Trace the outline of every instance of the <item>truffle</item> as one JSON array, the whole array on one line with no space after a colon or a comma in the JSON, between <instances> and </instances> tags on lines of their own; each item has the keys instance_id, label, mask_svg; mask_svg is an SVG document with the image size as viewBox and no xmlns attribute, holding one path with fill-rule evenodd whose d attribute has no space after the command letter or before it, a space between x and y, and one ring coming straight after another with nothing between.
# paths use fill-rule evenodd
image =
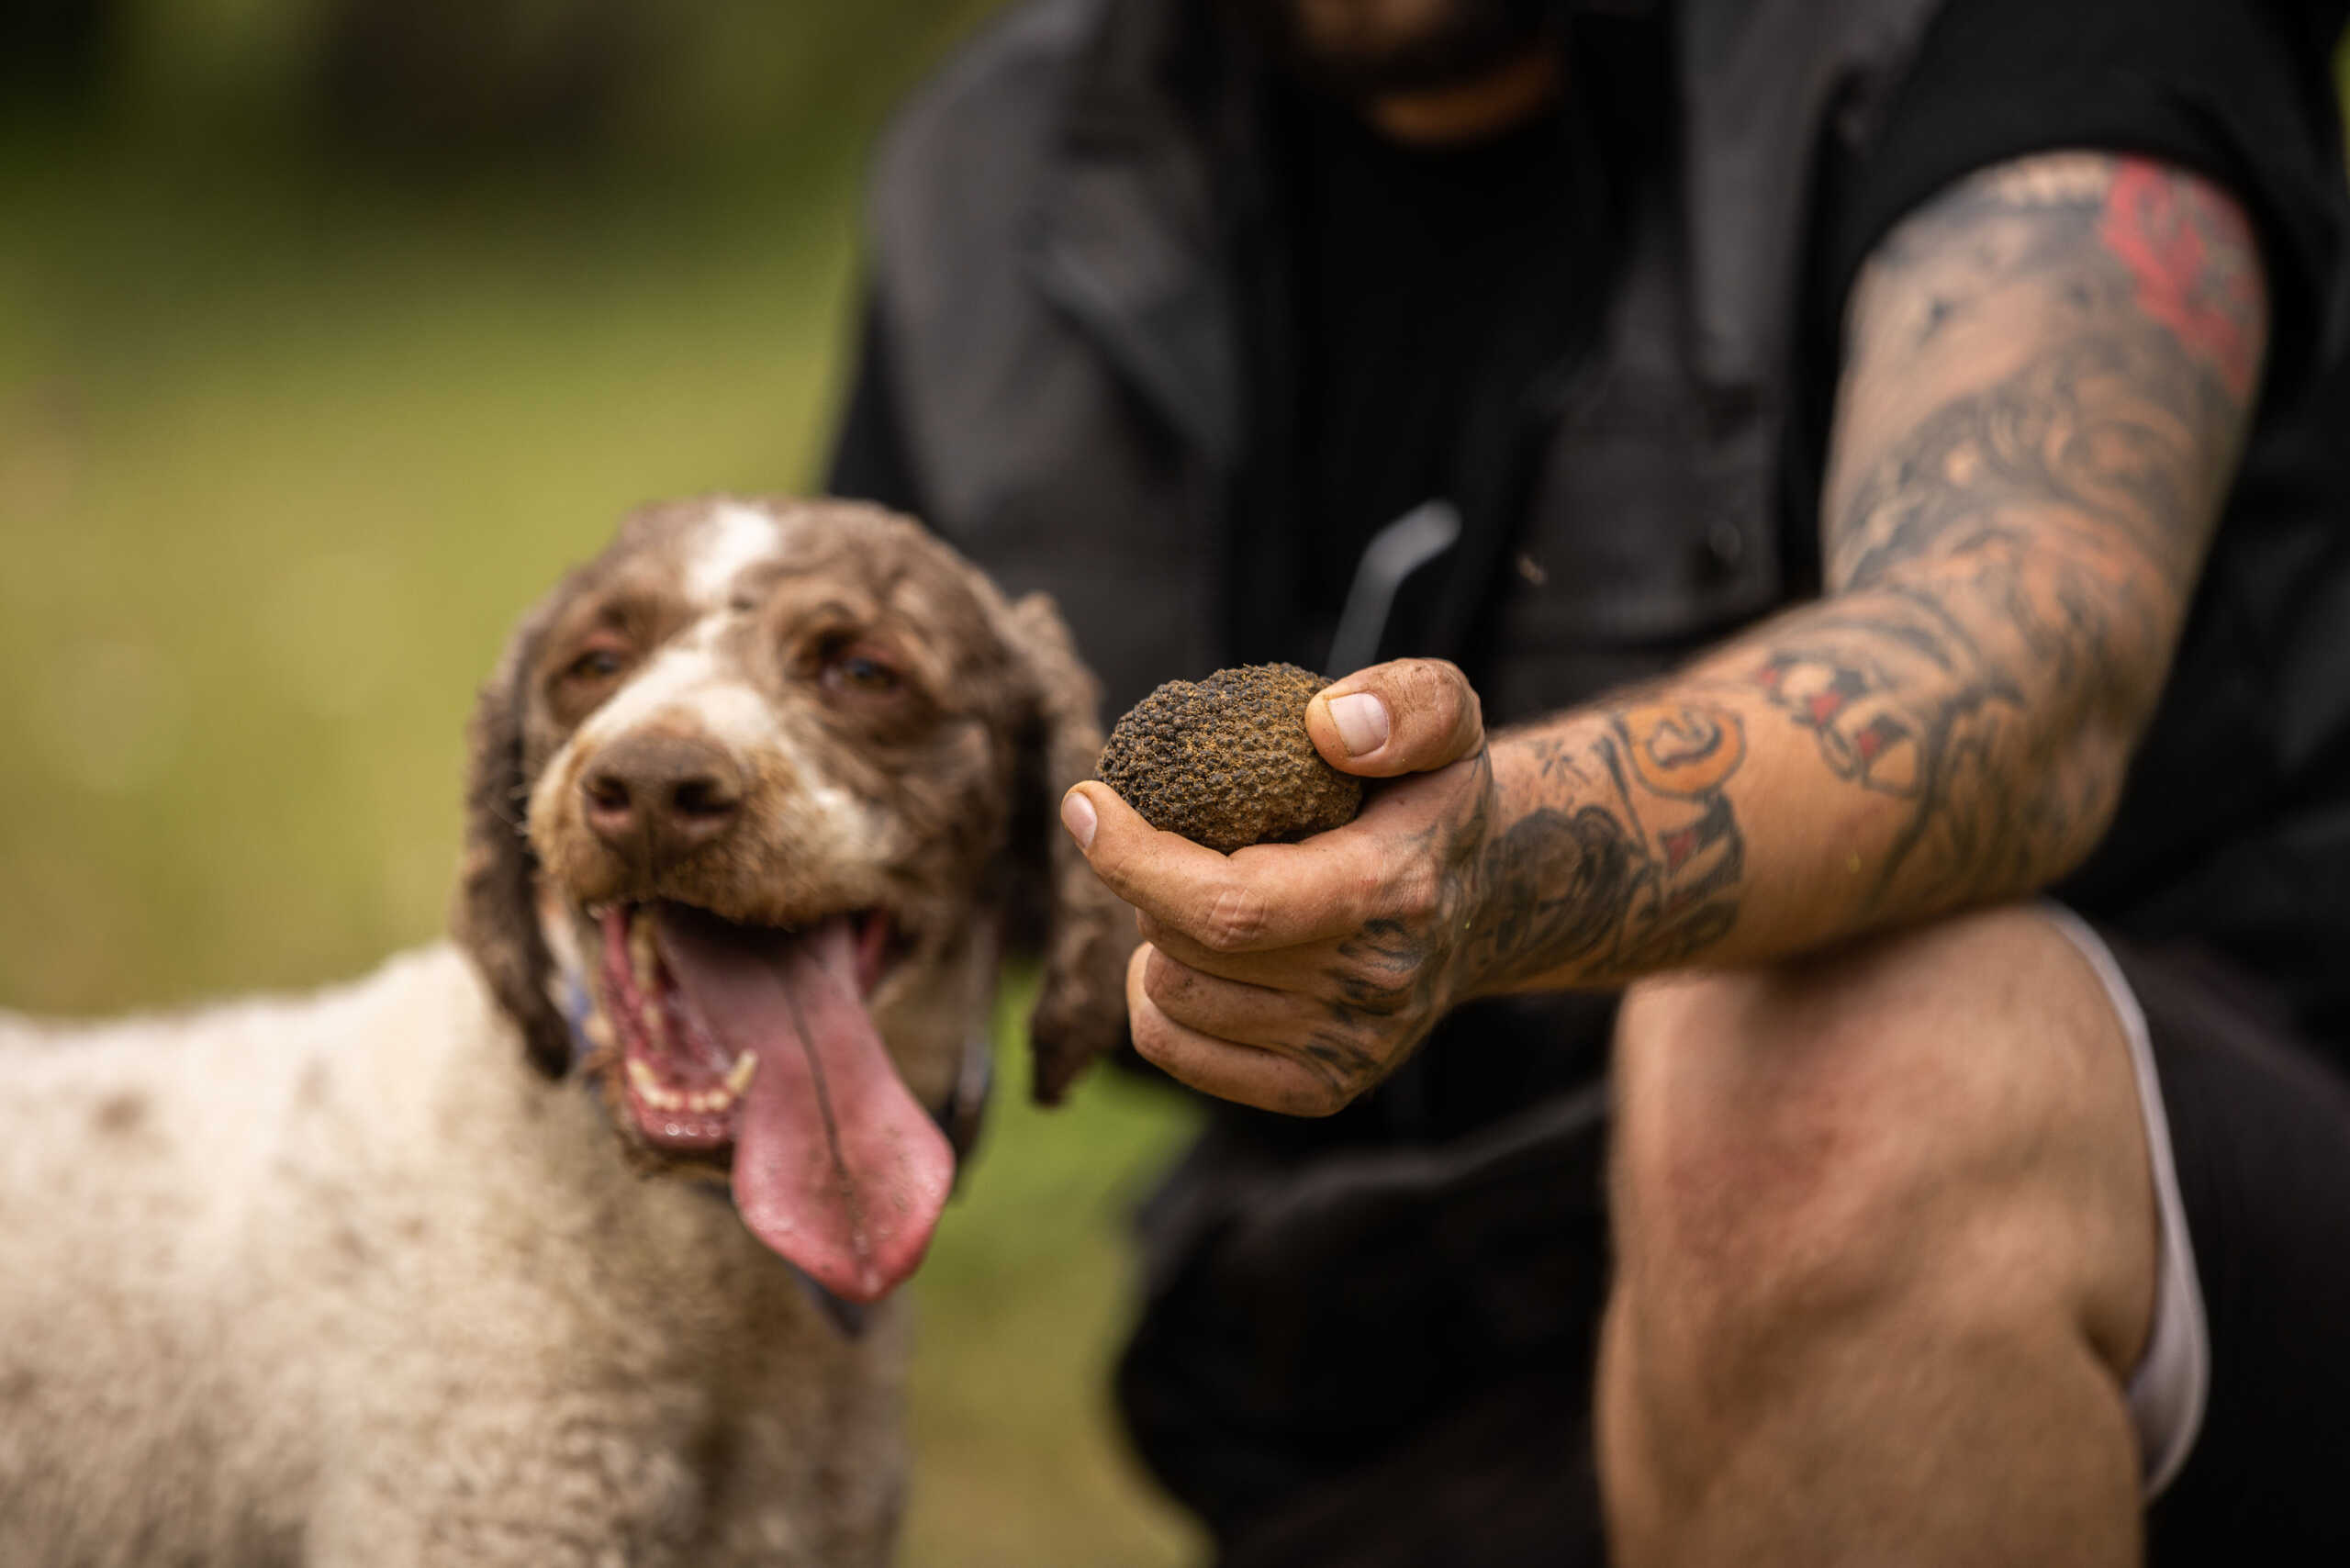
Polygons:
<instances>
[{"instance_id":1,"label":"truffle","mask_svg":"<svg viewBox=\"0 0 2350 1568\"><path fill-rule=\"evenodd\" d=\"M1303 722L1308 702L1329 680L1298 666L1283 664L1221 670L1198 682L1174 681L1162 685L1118 721L1100 758L1099 777L1151 824L1225 854L1254 843L1296 840L1351 821L1361 804L1362 781L1333 767L1316 753Z\"/></svg>"}]
</instances>

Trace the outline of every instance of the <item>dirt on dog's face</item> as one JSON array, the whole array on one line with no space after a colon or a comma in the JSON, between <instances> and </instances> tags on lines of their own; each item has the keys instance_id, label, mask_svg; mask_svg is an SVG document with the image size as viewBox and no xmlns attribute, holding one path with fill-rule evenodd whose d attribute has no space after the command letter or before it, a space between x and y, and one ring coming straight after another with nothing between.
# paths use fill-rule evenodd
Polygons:
<instances>
[{"instance_id":1,"label":"dirt on dog's face","mask_svg":"<svg viewBox=\"0 0 2350 1568\"><path fill-rule=\"evenodd\" d=\"M649 509L631 518L609 550L562 585L513 656L512 717L542 932L555 969L587 995L588 1058L624 1137L656 1162L728 1174L745 1224L838 1296L862 1302L885 1294L918 1263L954 1176L954 1156L927 1110L946 1098L993 978L997 935L989 913L1038 718L1039 687L1011 610L976 573L912 523L872 509L836 503L754 503L720 499Z\"/></svg>"}]
</instances>

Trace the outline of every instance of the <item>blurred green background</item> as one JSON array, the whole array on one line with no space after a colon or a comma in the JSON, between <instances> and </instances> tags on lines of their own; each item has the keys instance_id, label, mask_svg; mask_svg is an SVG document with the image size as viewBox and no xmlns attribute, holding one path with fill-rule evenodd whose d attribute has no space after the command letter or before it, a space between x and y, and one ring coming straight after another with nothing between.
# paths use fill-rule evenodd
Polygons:
<instances>
[{"instance_id":1,"label":"blurred green background","mask_svg":"<svg viewBox=\"0 0 2350 1568\"><path fill-rule=\"evenodd\" d=\"M856 286L856 188L871 138L897 95L988 7L972 0L0 0L0 1007L80 1014L345 977L440 931L457 838L462 726L472 695L516 615L638 499L714 489L790 489L812 484L831 425ZM1123 1216L1183 1130L1171 1103L1131 1083L1093 1082L1057 1115L1024 1104L1024 1066L1011 1049L985 1150L915 1286L923 1321L912 1417L919 1455L904 1562L923 1565L1172 1564L1200 1555L1182 1525L1132 1469L1106 1413L1106 1370L1127 1308Z\"/></svg>"},{"instance_id":2,"label":"blurred green background","mask_svg":"<svg viewBox=\"0 0 2350 1568\"><path fill-rule=\"evenodd\" d=\"M990 6L979 0L0 0L0 1006L84 1013L341 977L439 931L458 830L459 734L471 693L516 613L637 499L711 489L800 488L812 481L832 420L855 286L856 183L873 133L896 96ZM1135 1474L1106 1417L1103 1375L1127 1305L1122 1215L1183 1133L1180 1110L1132 1083L1093 1082L1059 1115L1027 1109L1011 1049L988 1149L916 1286L924 1318L912 1416L920 1459L905 1560L918 1565L1176 1563L1200 1555L1183 1524Z\"/></svg>"}]
</instances>

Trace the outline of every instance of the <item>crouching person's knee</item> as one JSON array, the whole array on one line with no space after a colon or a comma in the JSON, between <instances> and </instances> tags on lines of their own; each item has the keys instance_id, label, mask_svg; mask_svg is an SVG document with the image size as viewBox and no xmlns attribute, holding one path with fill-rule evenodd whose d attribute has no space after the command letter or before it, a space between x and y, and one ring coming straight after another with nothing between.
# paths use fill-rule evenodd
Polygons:
<instances>
[{"instance_id":1,"label":"crouching person's knee","mask_svg":"<svg viewBox=\"0 0 2350 1568\"><path fill-rule=\"evenodd\" d=\"M1905 1119L1908 1099L1861 1037L1869 1024L1781 976L1744 974L1676 978L1637 989L1628 999L1619 1028L1613 1199L1617 1243L1617 1289L1652 1352L1680 1372L1691 1396L1709 1404L1736 1395L1739 1377L1777 1361L1792 1337L1817 1333L1890 1290L1923 1261L1918 1230L1933 1198L1930 1152Z\"/></svg>"},{"instance_id":2,"label":"crouching person's knee","mask_svg":"<svg viewBox=\"0 0 2350 1568\"><path fill-rule=\"evenodd\" d=\"M1618 1027L1614 1197L1618 1266L1608 1344L1653 1423L1687 1428L1676 1437L1699 1448L1702 1431L1770 1405L1807 1362L1857 1343L1954 1345L1986 1335L2083 1332L2117 1368L2136 1357L2152 1272L2150 1204L2128 1053L2101 988L2055 929L2031 911L2005 911L1879 940L1796 967L1653 980L1628 995Z\"/></svg>"}]
</instances>

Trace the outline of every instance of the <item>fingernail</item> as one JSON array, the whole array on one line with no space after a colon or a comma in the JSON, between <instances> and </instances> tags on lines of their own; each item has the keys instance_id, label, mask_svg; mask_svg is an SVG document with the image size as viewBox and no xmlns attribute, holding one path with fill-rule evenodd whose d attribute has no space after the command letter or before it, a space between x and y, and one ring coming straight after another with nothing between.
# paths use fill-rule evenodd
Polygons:
<instances>
[{"instance_id":1,"label":"fingernail","mask_svg":"<svg viewBox=\"0 0 2350 1568\"><path fill-rule=\"evenodd\" d=\"M1390 721L1384 704L1371 693L1353 693L1335 699L1328 703L1328 712L1349 756L1359 756L1376 750L1386 743L1390 734Z\"/></svg>"},{"instance_id":2,"label":"fingernail","mask_svg":"<svg viewBox=\"0 0 2350 1568\"><path fill-rule=\"evenodd\" d=\"M1073 790L1065 796L1061 807L1061 818L1065 826L1081 850L1090 848L1098 825L1097 813L1082 792Z\"/></svg>"}]
</instances>

